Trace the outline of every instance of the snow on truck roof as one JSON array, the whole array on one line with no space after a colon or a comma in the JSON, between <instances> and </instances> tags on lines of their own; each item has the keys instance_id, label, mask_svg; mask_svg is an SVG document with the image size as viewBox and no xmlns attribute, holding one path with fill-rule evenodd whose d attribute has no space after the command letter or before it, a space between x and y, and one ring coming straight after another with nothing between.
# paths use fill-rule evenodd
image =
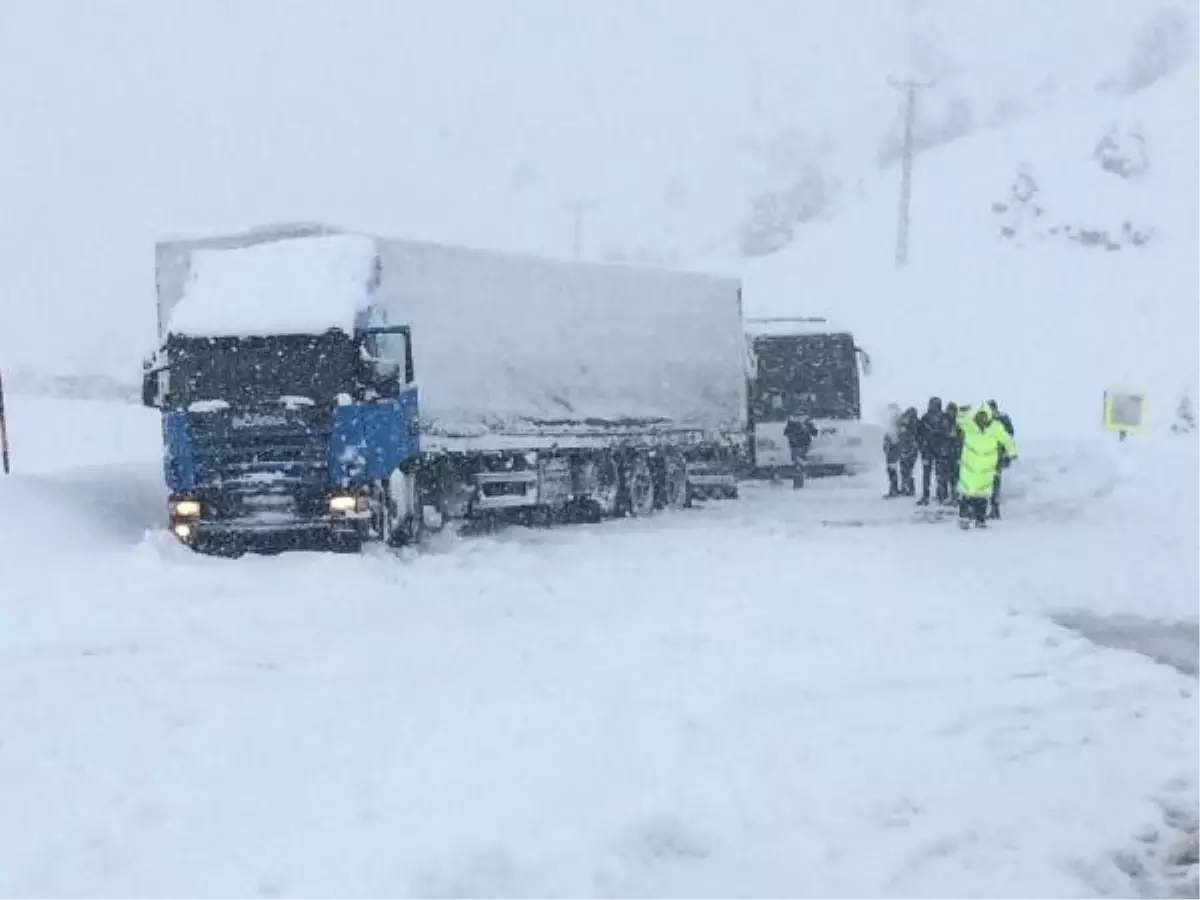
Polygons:
<instances>
[{"instance_id":1,"label":"snow on truck roof","mask_svg":"<svg viewBox=\"0 0 1200 900\"><path fill-rule=\"evenodd\" d=\"M232 248L197 248L190 251L187 278L179 301L170 312L170 329L173 333L207 337L276 334L321 333L333 327L351 332L357 315L369 302L377 255L374 240L361 235L334 234L319 236L297 237Z\"/></svg>"},{"instance_id":2,"label":"snow on truck roof","mask_svg":"<svg viewBox=\"0 0 1200 900\"><path fill-rule=\"evenodd\" d=\"M822 317L767 317L763 318L747 317L744 321L746 333L752 337L784 337L804 335L848 334L850 331Z\"/></svg>"}]
</instances>

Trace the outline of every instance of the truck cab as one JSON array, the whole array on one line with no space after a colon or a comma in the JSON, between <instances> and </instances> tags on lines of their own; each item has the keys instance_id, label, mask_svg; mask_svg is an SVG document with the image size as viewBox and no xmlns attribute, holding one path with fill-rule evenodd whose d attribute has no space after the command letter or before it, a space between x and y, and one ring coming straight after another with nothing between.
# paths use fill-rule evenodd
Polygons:
<instances>
[{"instance_id":1,"label":"truck cab","mask_svg":"<svg viewBox=\"0 0 1200 900\"><path fill-rule=\"evenodd\" d=\"M161 410L169 528L178 539L195 548L277 549L330 544L354 550L370 539L399 542L416 538L421 519L416 480L419 453L418 408L409 329L403 326L369 325L364 321L349 333L337 327L318 334L298 333L225 336L194 336L171 333L144 367L143 403Z\"/></svg>"},{"instance_id":2,"label":"truck cab","mask_svg":"<svg viewBox=\"0 0 1200 900\"><path fill-rule=\"evenodd\" d=\"M870 358L849 332L832 329L823 318L747 319L752 371L749 397L750 457L753 474L762 477L794 477L794 465L784 431L789 417L800 413L810 418L819 431L808 454L806 470L834 474L858 471L870 462L861 415L861 374L870 374Z\"/></svg>"}]
</instances>

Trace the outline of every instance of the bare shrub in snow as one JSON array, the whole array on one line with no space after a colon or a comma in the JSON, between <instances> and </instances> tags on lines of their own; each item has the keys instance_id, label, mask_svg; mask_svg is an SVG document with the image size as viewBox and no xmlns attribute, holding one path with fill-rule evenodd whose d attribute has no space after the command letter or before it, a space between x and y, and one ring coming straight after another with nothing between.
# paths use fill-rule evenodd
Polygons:
<instances>
[{"instance_id":1,"label":"bare shrub in snow","mask_svg":"<svg viewBox=\"0 0 1200 900\"><path fill-rule=\"evenodd\" d=\"M1141 90L1177 70L1190 58L1195 41L1191 18L1179 6L1163 6L1146 24L1136 38L1126 67L1125 88L1130 92Z\"/></svg>"},{"instance_id":2,"label":"bare shrub in snow","mask_svg":"<svg viewBox=\"0 0 1200 900\"><path fill-rule=\"evenodd\" d=\"M1005 200L993 203L992 211L1000 220L999 234L1004 238L1015 239L1023 232L1026 221L1032 218L1040 218L1044 213L1044 209L1037 200L1040 189L1031 171L1021 166L1009 188L1008 195Z\"/></svg>"},{"instance_id":3,"label":"bare shrub in snow","mask_svg":"<svg viewBox=\"0 0 1200 900\"><path fill-rule=\"evenodd\" d=\"M763 192L753 198L750 216L739 228L739 246L744 256L760 256L772 253L794 241L796 227L800 224L813 220L827 209L838 187L837 183L829 178L815 165L807 165L798 177L781 189Z\"/></svg>"},{"instance_id":4,"label":"bare shrub in snow","mask_svg":"<svg viewBox=\"0 0 1200 900\"><path fill-rule=\"evenodd\" d=\"M1189 393L1185 391L1180 398L1176 408L1175 418L1171 426L1172 433L1180 434L1193 433L1197 427L1197 422L1194 404Z\"/></svg>"},{"instance_id":5,"label":"bare shrub in snow","mask_svg":"<svg viewBox=\"0 0 1200 900\"><path fill-rule=\"evenodd\" d=\"M1104 170L1127 179L1139 177L1149 169L1149 160L1144 138L1139 131L1121 131L1113 127L1103 136L1094 149L1093 154Z\"/></svg>"},{"instance_id":6,"label":"bare shrub in snow","mask_svg":"<svg viewBox=\"0 0 1200 900\"><path fill-rule=\"evenodd\" d=\"M1118 229L1105 226L1079 225L1054 219L1048 212L1039 184L1031 171L1022 165L1010 185L1007 197L992 204L992 212L999 220L998 233L1000 237L1020 244L1027 238L1040 241L1049 239L1066 240L1085 247L1116 251L1129 247L1140 247L1150 242L1156 232L1151 228L1137 226L1130 220L1124 220Z\"/></svg>"}]
</instances>

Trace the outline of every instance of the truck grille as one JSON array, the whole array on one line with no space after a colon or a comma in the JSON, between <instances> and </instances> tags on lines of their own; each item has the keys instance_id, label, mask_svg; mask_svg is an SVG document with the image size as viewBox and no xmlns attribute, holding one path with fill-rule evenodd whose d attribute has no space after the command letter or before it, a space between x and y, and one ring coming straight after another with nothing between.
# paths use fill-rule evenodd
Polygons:
<instances>
[{"instance_id":1,"label":"truck grille","mask_svg":"<svg viewBox=\"0 0 1200 900\"><path fill-rule=\"evenodd\" d=\"M319 487L327 483L327 460L330 432L327 422L282 426L235 427L227 422L217 423L190 423L198 487L253 493L294 490L305 487Z\"/></svg>"}]
</instances>

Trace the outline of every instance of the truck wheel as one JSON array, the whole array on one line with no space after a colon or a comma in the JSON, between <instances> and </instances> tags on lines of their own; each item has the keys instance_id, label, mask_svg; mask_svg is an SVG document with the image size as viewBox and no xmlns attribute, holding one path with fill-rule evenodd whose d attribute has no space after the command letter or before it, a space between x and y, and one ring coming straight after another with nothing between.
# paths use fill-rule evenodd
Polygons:
<instances>
[{"instance_id":1,"label":"truck wheel","mask_svg":"<svg viewBox=\"0 0 1200 900\"><path fill-rule=\"evenodd\" d=\"M630 516L643 517L650 515L655 507L655 480L648 461L644 456L639 455L630 459L626 464L624 482L625 504Z\"/></svg>"},{"instance_id":2,"label":"truck wheel","mask_svg":"<svg viewBox=\"0 0 1200 900\"><path fill-rule=\"evenodd\" d=\"M599 518L611 517L618 512L621 492L621 477L616 461L611 455L606 454L594 461L592 471L594 480L591 490L592 505Z\"/></svg>"},{"instance_id":3,"label":"truck wheel","mask_svg":"<svg viewBox=\"0 0 1200 900\"><path fill-rule=\"evenodd\" d=\"M392 513L393 521L387 542L394 546L398 546L419 543L424 523L424 512L421 502L421 493L416 472L397 470L390 478L388 484L388 505Z\"/></svg>"},{"instance_id":4,"label":"truck wheel","mask_svg":"<svg viewBox=\"0 0 1200 900\"><path fill-rule=\"evenodd\" d=\"M690 502L690 495L686 463L682 458L676 455L667 456L663 469L662 488L661 493L663 506L670 509L679 509L688 506Z\"/></svg>"},{"instance_id":5,"label":"truck wheel","mask_svg":"<svg viewBox=\"0 0 1200 900\"><path fill-rule=\"evenodd\" d=\"M378 483L373 485L370 492L371 510L371 521L370 536L372 540L376 540L390 545L393 541L395 515L393 502L385 485Z\"/></svg>"}]
</instances>

